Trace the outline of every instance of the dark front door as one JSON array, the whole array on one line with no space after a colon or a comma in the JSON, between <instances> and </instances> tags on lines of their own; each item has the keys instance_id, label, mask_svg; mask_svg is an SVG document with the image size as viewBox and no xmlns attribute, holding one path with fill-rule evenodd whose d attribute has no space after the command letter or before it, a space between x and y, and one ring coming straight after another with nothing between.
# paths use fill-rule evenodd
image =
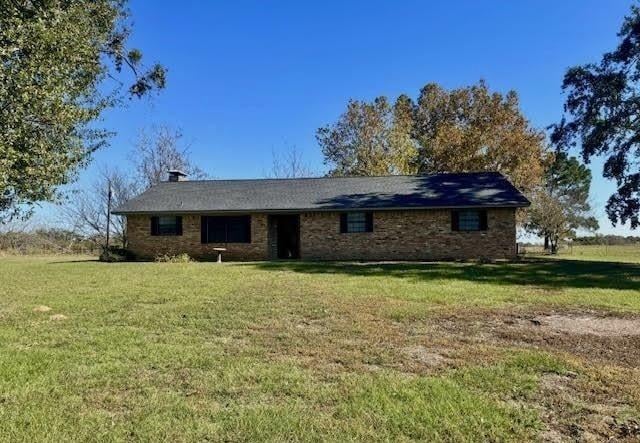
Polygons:
<instances>
[{"instance_id":1,"label":"dark front door","mask_svg":"<svg viewBox=\"0 0 640 443\"><path fill-rule=\"evenodd\" d=\"M276 229L277 257L280 259L296 259L300 257L299 238L299 234L300 220L299 215L279 215L274 217L276 225Z\"/></svg>"}]
</instances>

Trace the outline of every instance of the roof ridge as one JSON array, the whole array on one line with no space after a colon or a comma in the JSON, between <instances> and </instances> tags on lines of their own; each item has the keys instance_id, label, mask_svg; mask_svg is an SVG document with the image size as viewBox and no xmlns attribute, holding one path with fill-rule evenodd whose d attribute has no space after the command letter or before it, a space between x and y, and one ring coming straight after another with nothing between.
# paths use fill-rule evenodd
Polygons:
<instances>
[{"instance_id":1,"label":"roof ridge","mask_svg":"<svg viewBox=\"0 0 640 443\"><path fill-rule=\"evenodd\" d=\"M498 175L505 178L501 172L497 171L476 171L474 172L444 172L425 174L397 174L393 175L349 176L332 176L310 177L295 177L273 178L268 177L264 178L226 178L214 179L192 180L188 180L173 182L164 181L159 183L169 183L173 184L178 183L183 184L188 183L221 182L225 181L229 182L254 181L282 181L305 180L321 180L344 179L361 179L384 178L407 177L415 178L440 176L445 175L476 175L487 174Z\"/></svg>"}]
</instances>

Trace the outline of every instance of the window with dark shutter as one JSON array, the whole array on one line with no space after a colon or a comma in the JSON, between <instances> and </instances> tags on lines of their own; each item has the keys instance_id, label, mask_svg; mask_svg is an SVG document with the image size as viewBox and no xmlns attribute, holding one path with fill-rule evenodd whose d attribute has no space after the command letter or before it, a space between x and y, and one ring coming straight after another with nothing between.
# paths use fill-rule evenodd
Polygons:
<instances>
[{"instance_id":1,"label":"window with dark shutter","mask_svg":"<svg viewBox=\"0 0 640 443\"><path fill-rule=\"evenodd\" d=\"M201 239L202 243L251 243L251 217L247 215L245 216L203 216L201 219Z\"/></svg>"},{"instance_id":2,"label":"window with dark shutter","mask_svg":"<svg viewBox=\"0 0 640 443\"><path fill-rule=\"evenodd\" d=\"M165 236L182 235L182 216L152 216L150 219L151 223L150 230L152 236Z\"/></svg>"},{"instance_id":3,"label":"window with dark shutter","mask_svg":"<svg viewBox=\"0 0 640 443\"><path fill-rule=\"evenodd\" d=\"M340 216L340 233L347 233L347 214L345 213L341 213Z\"/></svg>"},{"instance_id":4,"label":"window with dark shutter","mask_svg":"<svg viewBox=\"0 0 640 443\"><path fill-rule=\"evenodd\" d=\"M157 216L153 216L151 217L150 218L150 232L152 236L156 236L159 235L158 232L158 218Z\"/></svg>"},{"instance_id":5,"label":"window with dark shutter","mask_svg":"<svg viewBox=\"0 0 640 443\"><path fill-rule=\"evenodd\" d=\"M476 231L487 230L487 210L457 210L451 212L452 221L451 223L453 231Z\"/></svg>"},{"instance_id":6,"label":"window with dark shutter","mask_svg":"<svg viewBox=\"0 0 640 443\"><path fill-rule=\"evenodd\" d=\"M451 211L451 230L454 231L458 231L459 229L459 212L457 211Z\"/></svg>"},{"instance_id":7,"label":"window with dark shutter","mask_svg":"<svg viewBox=\"0 0 640 443\"><path fill-rule=\"evenodd\" d=\"M341 233L356 233L373 232L373 213L369 212L348 212L340 215Z\"/></svg>"}]
</instances>

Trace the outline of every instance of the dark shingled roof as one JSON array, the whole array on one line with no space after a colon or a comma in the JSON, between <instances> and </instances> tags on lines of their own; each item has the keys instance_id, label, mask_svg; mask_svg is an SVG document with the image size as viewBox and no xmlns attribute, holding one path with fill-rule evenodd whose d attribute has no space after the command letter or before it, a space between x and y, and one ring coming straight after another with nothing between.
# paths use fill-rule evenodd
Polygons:
<instances>
[{"instance_id":1,"label":"dark shingled roof","mask_svg":"<svg viewBox=\"0 0 640 443\"><path fill-rule=\"evenodd\" d=\"M114 214L153 213L238 212L311 211L366 209L406 209L472 207L523 207L529 205L529 201L500 173L482 173L441 174L414 176L342 177L289 179L213 180L201 181L164 182L154 186L115 210Z\"/></svg>"}]
</instances>

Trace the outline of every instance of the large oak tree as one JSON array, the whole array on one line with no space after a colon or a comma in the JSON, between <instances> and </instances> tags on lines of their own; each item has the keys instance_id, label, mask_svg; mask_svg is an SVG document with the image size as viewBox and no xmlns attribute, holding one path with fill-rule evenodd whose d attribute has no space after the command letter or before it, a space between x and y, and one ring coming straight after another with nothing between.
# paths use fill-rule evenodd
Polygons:
<instances>
[{"instance_id":1,"label":"large oak tree","mask_svg":"<svg viewBox=\"0 0 640 443\"><path fill-rule=\"evenodd\" d=\"M351 101L336 123L320 128L316 136L332 175L365 175L489 171L500 171L513 181L516 186L527 193L541 183L548 156L544 134L531 126L520 110L517 94L511 91L505 95L490 91L484 81L470 87L446 90L435 84L428 84L421 90L416 104L406 95L400 96L392 107L386 97L378 97L372 103Z\"/></svg>"},{"instance_id":2,"label":"large oak tree","mask_svg":"<svg viewBox=\"0 0 640 443\"><path fill-rule=\"evenodd\" d=\"M608 200L606 210L612 224L629 222L634 229L640 226L640 8L634 5L624 21L619 33L620 41L616 49L603 55L600 62L570 68L564 76L563 88L567 94L565 109L567 115L555 129L552 139L563 148L579 147L584 161L589 162L593 157L602 156L606 158L603 170L604 177L615 180L618 186L617 190Z\"/></svg>"},{"instance_id":3,"label":"large oak tree","mask_svg":"<svg viewBox=\"0 0 640 443\"><path fill-rule=\"evenodd\" d=\"M139 50L126 48L130 31L125 0L0 0L0 219L16 214L19 209L34 202L56 199L58 187L71 181L79 169L89 161L92 152L105 144L108 133L93 124L105 109L121 104L126 96L139 97L165 85L165 70L157 64L145 70L141 63L142 54Z\"/></svg>"}]
</instances>

